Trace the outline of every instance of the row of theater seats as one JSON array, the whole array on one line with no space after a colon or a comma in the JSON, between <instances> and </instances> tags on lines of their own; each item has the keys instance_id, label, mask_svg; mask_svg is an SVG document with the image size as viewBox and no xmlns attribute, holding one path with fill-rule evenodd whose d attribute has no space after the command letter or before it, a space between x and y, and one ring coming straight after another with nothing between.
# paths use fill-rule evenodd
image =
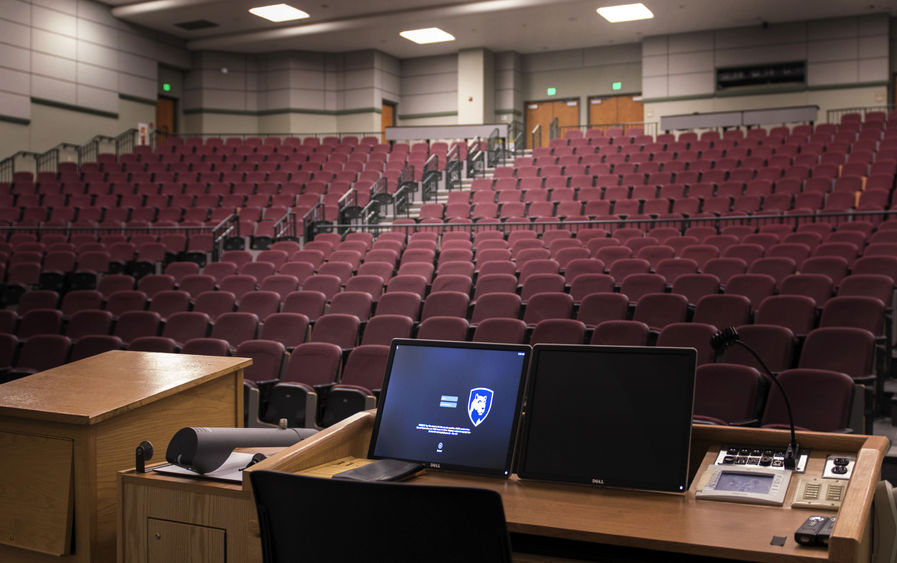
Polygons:
<instances>
[{"instance_id":1,"label":"row of theater seats","mask_svg":"<svg viewBox=\"0 0 897 563\"><path fill-rule=\"evenodd\" d=\"M439 262L434 260L435 258L435 251L432 249L435 245L435 241L433 236L429 236L431 233L424 233L418 236L413 236L410 242L406 245L402 241L402 252L401 254L402 258L397 263L401 266L405 261L405 254L410 252L409 257L414 254L415 250L423 250L424 252L417 254L422 254L429 257L429 268L423 268L428 272L432 274L436 266ZM512 325L517 325L518 328L522 322L525 331L526 322L521 319L509 319L512 321L517 321L510 323L497 318L494 319L490 317L484 320L490 321L485 323L485 326L488 327L492 326L497 327L501 326L503 331L505 326ZM391 238L398 242L398 237L393 237L388 235L383 237L383 241L379 244L378 248L374 248L375 244L371 241L364 243L364 247L370 244L371 249L365 253L365 259L367 256L370 252L375 252L375 253L379 250L384 250L383 246L395 246L393 245L387 245L386 242ZM344 245L341 250L336 250L339 246L331 248L330 256L329 254L328 258L333 257L333 252L352 253L357 253L358 251L349 249L349 246L359 246L354 244L348 245L347 246L345 241L338 243ZM340 297L340 294L346 294L355 293L352 291L338 291L335 293L330 295L330 299L332 308L334 299L338 307L340 306L340 301L343 301L344 299ZM454 237L450 236L446 238L449 240L443 239L442 250L440 255L444 252L449 253L453 250L452 246L450 239ZM317 250L313 248L307 248L298 252L304 252L306 256L316 256L320 257L318 253L322 256L324 254L323 250ZM312 247L317 246L321 247L326 245L326 237L320 237L325 240L318 241L318 244L312 243L308 244ZM507 334L500 332L498 332L502 335L494 338L505 339L510 338ZM340 313L329 313L324 315L325 317L329 314L333 314L331 318L339 318L338 315L344 315L346 314ZM458 317L459 321L462 321L466 325L470 322L466 316L462 318ZM481 333L479 336L475 335L474 338L480 338L487 339L492 337L485 336L486 333ZM348 315L346 316L352 317L357 324L361 320L355 315ZM244 294L244 297L251 294L254 294L255 292L248 289ZM213 293L226 294L226 291L217 290L213 290L212 289ZM362 237L348 237L351 243L353 238L358 242L364 242L357 240L359 238L364 238ZM479 322L478 325L477 330L486 330L481 328L483 326L483 322ZM259 262L244 262L243 267L249 264L256 264ZM485 239L491 238L489 237L481 237L480 243L485 243ZM205 275L203 274L186 274L182 280L187 277L191 275L195 276L198 275ZM417 295L417 306L420 306L420 295ZM149 288L148 287L149 281L154 278L150 278L145 282L145 287ZM514 237L520 240L525 240L529 237ZM398 253L394 252L392 254L394 258L398 259ZM390 267L391 273L396 264L396 261ZM380 333L384 331L377 330L371 332L372 334L376 333ZM464 338L468 337L466 326L465 329ZM482 250L498 250L497 248L493 249L486 248L482 248ZM238 267L236 263L231 263L234 269ZM411 261L407 261L407 265L413 264L416 262ZM233 256L242 256L246 258L248 253L244 254ZM347 283L351 281L355 276L351 276L347 281ZM319 267L325 264L330 262L320 262ZM497 241L498 237L492 236L493 240ZM365 262L363 262L357 266L361 268ZM556 330L552 330L549 334L555 334ZM520 280L515 279L515 284L514 286L516 291L516 282ZM422 264L428 264L424 261L418 263ZM387 295L391 294L387 287ZM109 279L114 279L113 276L108 276ZM696 326L701 323L691 323ZM515 295L515 298L519 299L519 295ZM345 254L348 256L352 256L354 254ZM229 274L238 276L242 274L240 274ZM380 285L382 288L382 277L381 279ZM601 332L600 331L596 331L600 336ZM533 339L533 334L528 337ZM413 334L411 333L404 333L401 335L409 334ZM471 242L470 246L473 248L473 244ZM478 252L480 252L480 248L478 245ZM370 305L368 305L368 312L370 309ZM507 242L502 237L503 242ZM540 244L544 243L544 241L540 241ZM463 244L458 246L468 246ZM478 278L478 282L483 281ZM375 320L378 315L374 315ZM424 335L428 334L425 330ZM360 257L355 256L357 260ZM320 274L311 274L314 275L322 275ZM458 275L456 274L447 274L450 275ZM539 337L536 336L537 342ZM404 239L404 235L402 235L402 239ZM377 263L376 262L367 262L370 263ZM563 292L559 292L559 294L563 294ZM369 333L365 330L365 334ZM615 335L618 331L614 331ZM465 299L468 296L464 295ZM486 244L487 247L491 245ZM284 256L280 254L281 258ZM283 262L284 264L290 262ZM393 276L396 277L402 277L401 276ZM495 233L498 234L500 237L500 233ZM404 275L410 275L408 274L401 274ZM438 290L434 295L439 292ZM209 265L210 268L213 265ZM241 275L247 275L246 273ZM415 274L409 274L412 275L417 275ZM363 311L361 314L364 315ZM468 238L468 243L470 242ZM251 258L251 255L248 256ZM426 283L426 277L425 280Z\"/></svg>"}]
</instances>

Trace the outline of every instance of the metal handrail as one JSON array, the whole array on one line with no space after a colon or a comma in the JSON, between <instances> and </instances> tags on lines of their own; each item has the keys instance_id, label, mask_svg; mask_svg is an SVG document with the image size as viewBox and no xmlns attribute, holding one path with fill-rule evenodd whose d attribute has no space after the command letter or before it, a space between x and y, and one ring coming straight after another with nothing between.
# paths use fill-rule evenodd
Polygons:
<instances>
[{"instance_id":1,"label":"metal handrail","mask_svg":"<svg viewBox=\"0 0 897 563\"><path fill-rule=\"evenodd\" d=\"M472 232L483 230L499 230L506 233L514 230L529 229L541 232L563 228L574 230L608 227L614 228L631 227L640 227L646 229L661 226L676 226L682 234L688 227L698 225L711 225L718 228L733 225L789 224L796 228L801 222L833 222L837 223L879 218L884 220L890 217L897 217L897 210L884 210L882 211L857 211L830 213L817 212L785 215L760 215L678 218L610 219L601 219L574 221L566 221L510 222L495 223L489 222L465 224L461 223L425 224L427 225L386 223L376 225L376 229L401 229L413 231L420 227L430 231L443 231L468 229Z\"/></svg>"},{"instance_id":2,"label":"metal handrail","mask_svg":"<svg viewBox=\"0 0 897 563\"><path fill-rule=\"evenodd\" d=\"M541 124L537 124L531 132L531 147L534 148L542 147L542 128Z\"/></svg>"},{"instance_id":3,"label":"metal handrail","mask_svg":"<svg viewBox=\"0 0 897 563\"><path fill-rule=\"evenodd\" d=\"M596 129L604 131L611 128L621 128L625 134L628 130L641 128L644 134L649 135L656 136L659 126L659 122L618 122L616 123L600 123L584 124L564 126L560 126L560 130L564 136L568 130L578 130L585 134L590 129Z\"/></svg>"}]
</instances>

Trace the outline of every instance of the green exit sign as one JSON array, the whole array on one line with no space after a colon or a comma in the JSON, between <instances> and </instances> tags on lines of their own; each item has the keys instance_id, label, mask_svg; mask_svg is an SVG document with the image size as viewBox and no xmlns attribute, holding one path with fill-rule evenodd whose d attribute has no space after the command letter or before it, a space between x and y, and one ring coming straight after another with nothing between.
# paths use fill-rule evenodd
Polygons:
<instances>
[{"instance_id":1,"label":"green exit sign","mask_svg":"<svg viewBox=\"0 0 897 563\"><path fill-rule=\"evenodd\" d=\"M616 91L621 90L622 86L622 82L617 81L612 83L612 90Z\"/></svg>"},{"instance_id":2,"label":"green exit sign","mask_svg":"<svg viewBox=\"0 0 897 563\"><path fill-rule=\"evenodd\" d=\"M547 95L550 96L555 96L556 94L556 88L552 87L548 87L550 88L547 88Z\"/></svg>"},{"instance_id":3,"label":"green exit sign","mask_svg":"<svg viewBox=\"0 0 897 563\"><path fill-rule=\"evenodd\" d=\"M163 83L162 86L163 91L168 92L172 91L171 90L171 84L169 83Z\"/></svg>"}]
</instances>

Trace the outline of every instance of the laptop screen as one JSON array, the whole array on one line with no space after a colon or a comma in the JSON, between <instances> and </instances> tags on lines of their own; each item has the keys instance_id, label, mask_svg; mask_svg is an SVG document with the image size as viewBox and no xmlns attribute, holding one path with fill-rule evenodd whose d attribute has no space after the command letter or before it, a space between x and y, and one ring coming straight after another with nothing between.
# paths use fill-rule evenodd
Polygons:
<instances>
[{"instance_id":1,"label":"laptop screen","mask_svg":"<svg viewBox=\"0 0 897 563\"><path fill-rule=\"evenodd\" d=\"M509 476L530 351L530 346L402 339L393 341L372 436L369 457L397 459L422 463L428 467Z\"/></svg>"},{"instance_id":2,"label":"laptop screen","mask_svg":"<svg viewBox=\"0 0 897 563\"><path fill-rule=\"evenodd\" d=\"M534 349L521 440L521 450L517 473L523 478L683 493L687 487L696 360L696 350L688 348L538 345Z\"/></svg>"}]
</instances>

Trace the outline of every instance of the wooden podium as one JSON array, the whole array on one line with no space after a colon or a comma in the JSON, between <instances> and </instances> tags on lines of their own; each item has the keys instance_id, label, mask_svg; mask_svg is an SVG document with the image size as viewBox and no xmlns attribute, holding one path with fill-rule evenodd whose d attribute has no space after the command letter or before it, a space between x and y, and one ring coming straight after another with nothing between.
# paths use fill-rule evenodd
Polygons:
<instances>
[{"instance_id":1,"label":"wooden podium","mask_svg":"<svg viewBox=\"0 0 897 563\"><path fill-rule=\"evenodd\" d=\"M165 449L174 433L185 426L242 426L242 370L251 364L251 359L117 351L111 351L0 385L0 506L0 562L67 561L85 563L115 560L116 545L116 472L135 466L135 447L145 439L155 445L155 460L164 459Z\"/></svg>"},{"instance_id":2,"label":"wooden podium","mask_svg":"<svg viewBox=\"0 0 897 563\"><path fill-rule=\"evenodd\" d=\"M790 506L797 479L792 479L784 506L763 506L695 499L696 480L724 445L759 445L784 444L788 439L787 431L695 425L692 440L691 487L682 495L611 489L496 478L431 471L408 482L489 488L501 494L510 533L551 550L553 545L573 540L597 558L607 546L753 561L784 562L833 561L852 563L870 560L871 547L872 498L888 443L885 437L798 432L800 447L811 450L806 476L821 476L827 454L856 455L856 465L828 548L797 546L792 533L812 514L835 514ZM258 529L249 480L245 477L242 486L130 472L119 475L122 489L120 562L161 563L173 544L196 556L191 561L224 562L261 561ZM365 457L374 419L373 411L359 413L248 468L245 473L265 469L298 473L346 456ZM149 532L155 521L180 527L181 533ZM783 546L771 545L773 535L786 538ZM186 541L188 529L193 531L191 543ZM211 542L218 547L213 550L206 548Z\"/></svg>"}]
</instances>

